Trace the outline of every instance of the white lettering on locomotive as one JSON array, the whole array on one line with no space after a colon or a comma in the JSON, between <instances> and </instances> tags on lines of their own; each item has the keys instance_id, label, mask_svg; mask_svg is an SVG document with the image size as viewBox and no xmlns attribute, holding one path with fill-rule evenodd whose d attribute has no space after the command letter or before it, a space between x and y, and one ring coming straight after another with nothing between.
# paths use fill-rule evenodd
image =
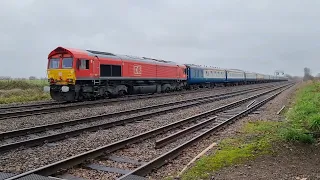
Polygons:
<instances>
[{"instance_id":1,"label":"white lettering on locomotive","mask_svg":"<svg viewBox=\"0 0 320 180\"><path fill-rule=\"evenodd\" d=\"M137 75L141 75L142 73L142 69L141 65L134 65L133 69L134 67L134 74Z\"/></svg>"}]
</instances>

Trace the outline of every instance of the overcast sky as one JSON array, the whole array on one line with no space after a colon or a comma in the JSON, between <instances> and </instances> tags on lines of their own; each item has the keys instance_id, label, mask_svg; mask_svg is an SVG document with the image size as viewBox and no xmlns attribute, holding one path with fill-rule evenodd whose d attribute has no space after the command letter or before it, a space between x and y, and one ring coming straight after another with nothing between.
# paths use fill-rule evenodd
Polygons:
<instances>
[{"instance_id":1,"label":"overcast sky","mask_svg":"<svg viewBox=\"0 0 320 180\"><path fill-rule=\"evenodd\" d=\"M310 67L313 73L320 72L319 66L320 62L320 0L314 0L159 0L0 0L0 52L1 58L0 75L5 75L18 77L31 75L46 77L46 71L47 57L50 51L59 46L105 51L115 53L157 58L184 63L192 63L210 65L225 68L234 68L263 73L273 74L275 69L280 69L292 75L303 75L303 67Z\"/></svg>"}]
</instances>

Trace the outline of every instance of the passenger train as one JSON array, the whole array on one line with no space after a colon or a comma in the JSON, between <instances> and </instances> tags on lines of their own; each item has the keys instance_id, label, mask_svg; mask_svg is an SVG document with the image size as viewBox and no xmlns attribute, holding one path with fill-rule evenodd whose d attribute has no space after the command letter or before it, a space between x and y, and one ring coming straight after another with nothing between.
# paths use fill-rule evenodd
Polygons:
<instances>
[{"instance_id":1,"label":"passenger train","mask_svg":"<svg viewBox=\"0 0 320 180\"><path fill-rule=\"evenodd\" d=\"M58 101L78 101L92 99L122 96L128 94L135 94L156 93L176 91L187 89L194 89L206 87L223 86L247 84L271 82L286 81L289 79L282 77L262 74L233 69L222 69L190 64L180 64L175 62L143 57L139 57L127 55L122 55L106 52L59 47L49 53L47 71L49 86L44 87L44 91L50 92L52 99Z\"/></svg>"}]
</instances>

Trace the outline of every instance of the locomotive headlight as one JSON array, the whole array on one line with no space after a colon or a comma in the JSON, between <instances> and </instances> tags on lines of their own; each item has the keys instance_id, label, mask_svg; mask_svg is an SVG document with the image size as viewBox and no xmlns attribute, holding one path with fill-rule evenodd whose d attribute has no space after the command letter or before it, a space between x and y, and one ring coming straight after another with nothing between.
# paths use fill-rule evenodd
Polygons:
<instances>
[{"instance_id":1,"label":"locomotive headlight","mask_svg":"<svg viewBox=\"0 0 320 180\"><path fill-rule=\"evenodd\" d=\"M67 82L72 83L73 81L73 79L67 79Z\"/></svg>"},{"instance_id":2,"label":"locomotive headlight","mask_svg":"<svg viewBox=\"0 0 320 180\"><path fill-rule=\"evenodd\" d=\"M50 86L44 86L44 90L43 88L44 92L50 92Z\"/></svg>"},{"instance_id":3,"label":"locomotive headlight","mask_svg":"<svg viewBox=\"0 0 320 180\"><path fill-rule=\"evenodd\" d=\"M68 92L69 91L69 87L67 86L62 86L61 89L62 92Z\"/></svg>"}]
</instances>

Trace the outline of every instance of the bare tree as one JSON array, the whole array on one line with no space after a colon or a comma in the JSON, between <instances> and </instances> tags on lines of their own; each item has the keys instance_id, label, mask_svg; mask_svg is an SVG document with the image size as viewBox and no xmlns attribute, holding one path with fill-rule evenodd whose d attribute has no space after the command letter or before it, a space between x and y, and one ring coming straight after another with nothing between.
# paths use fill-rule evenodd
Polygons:
<instances>
[{"instance_id":1,"label":"bare tree","mask_svg":"<svg viewBox=\"0 0 320 180\"><path fill-rule=\"evenodd\" d=\"M304 70L304 78L303 79L304 81L313 80L313 75L312 77L310 68L305 67Z\"/></svg>"}]
</instances>

